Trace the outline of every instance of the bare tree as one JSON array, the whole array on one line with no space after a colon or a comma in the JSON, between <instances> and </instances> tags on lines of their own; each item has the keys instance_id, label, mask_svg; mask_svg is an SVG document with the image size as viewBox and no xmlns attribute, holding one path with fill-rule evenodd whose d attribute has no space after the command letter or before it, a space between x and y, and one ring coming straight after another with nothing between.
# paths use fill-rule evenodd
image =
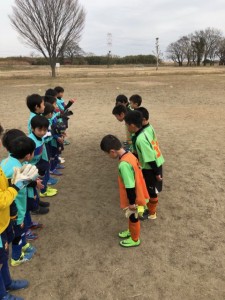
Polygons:
<instances>
[{"instance_id":1,"label":"bare tree","mask_svg":"<svg viewBox=\"0 0 225 300\"><path fill-rule=\"evenodd\" d=\"M225 38L222 38L220 42L218 48L216 52L216 56L220 57L219 58L219 64L221 65L225 65Z\"/></svg>"},{"instance_id":2,"label":"bare tree","mask_svg":"<svg viewBox=\"0 0 225 300\"><path fill-rule=\"evenodd\" d=\"M81 47L74 41L71 41L71 42L67 44L63 53L63 57L65 58L69 58L70 59L70 63L73 64L76 57L80 57L85 55L85 53Z\"/></svg>"},{"instance_id":3,"label":"bare tree","mask_svg":"<svg viewBox=\"0 0 225 300\"><path fill-rule=\"evenodd\" d=\"M170 59L177 63L178 63L179 66L182 66L185 58L185 53L184 48L180 40L179 40L175 42L170 44L167 48L166 52L168 53L167 56Z\"/></svg>"},{"instance_id":4,"label":"bare tree","mask_svg":"<svg viewBox=\"0 0 225 300\"><path fill-rule=\"evenodd\" d=\"M9 17L13 26L22 38L25 43L42 54L49 62L52 72L52 77L56 76L55 68L58 57L60 57L69 43L74 42L79 43L84 26L85 18L85 12L83 8L77 0L15 0L15 6L13 6L13 13Z\"/></svg>"},{"instance_id":5,"label":"bare tree","mask_svg":"<svg viewBox=\"0 0 225 300\"><path fill-rule=\"evenodd\" d=\"M210 58L210 64L214 64L215 56L216 58L216 53L219 47L220 42L222 39L222 33L220 30L213 28L208 28L204 31L205 45L205 54L203 62L205 66L208 58L209 60Z\"/></svg>"}]
</instances>

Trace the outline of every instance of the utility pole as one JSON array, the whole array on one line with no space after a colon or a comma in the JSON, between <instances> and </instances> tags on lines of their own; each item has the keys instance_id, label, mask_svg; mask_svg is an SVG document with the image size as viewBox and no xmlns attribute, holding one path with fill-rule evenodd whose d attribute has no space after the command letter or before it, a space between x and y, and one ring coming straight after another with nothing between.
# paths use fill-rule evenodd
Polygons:
<instances>
[{"instance_id":1,"label":"utility pole","mask_svg":"<svg viewBox=\"0 0 225 300\"><path fill-rule=\"evenodd\" d=\"M156 41L156 45L155 43L156 49L156 70L158 70L159 64L159 39L157 36Z\"/></svg>"},{"instance_id":2,"label":"utility pole","mask_svg":"<svg viewBox=\"0 0 225 300\"><path fill-rule=\"evenodd\" d=\"M109 69L110 63L111 54L112 44L112 33L107 33L107 40L108 54L107 53L108 59L107 66Z\"/></svg>"}]
</instances>

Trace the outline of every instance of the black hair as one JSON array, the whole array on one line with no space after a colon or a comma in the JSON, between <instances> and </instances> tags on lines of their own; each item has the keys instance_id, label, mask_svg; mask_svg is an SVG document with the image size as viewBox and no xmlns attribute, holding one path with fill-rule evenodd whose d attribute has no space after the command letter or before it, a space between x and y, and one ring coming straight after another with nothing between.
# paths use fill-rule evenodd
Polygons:
<instances>
[{"instance_id":1,"label":"black hair","mask_svg":"<svg viewBox=\"0 0 225 300\"><path fill-rule=\"evenodd\" d=\"M45 102L45 107L44 111L42 115L46 116L47 115L54 112L54 107L51 103L47 102Z\"/></svg>"},{"instance_id":2,"label":"black hair","mask_svg":"<svg viewBox=\"0 0 225 300\"><path fill-rule=\"evenodd\" d=\"M44 128L48 129L49 125L49 122L47 118L43 116L37 115L38 116L34 116L31 120L31 127L32 129L39 128Z\"/></svg>"},{"instance_id":3,"label":"black hair","mask_svg":"<svg viewBox=\"0 0 225 300\"><path fill-rule=\"evenodd\" d=\"M35 113L35 109L37 105L39 108L43 100L43 97L38 94L33 94L28 96L27 96L26 100L27 106L31 112Z\"/></svg>"},{"instance_id":4,"label":"black hair","mask_svg":"<svg viewBox=\"0 0 225 300\"><path fill-rule=\"evenodd\" d=\"M57 96L57 92L53 89L48 89L47 91L46 89L45 96L51 96L56 97Z\"/></svg>"},{"instance_id":5,"label":"black hair","mask_svg":"<svg viewBox=\"0 0 225 300\"><path fill-rule=\"evenodd\" d=\"M64 91L63 87L59 86L55 87L54 90L58 93L56 94L60 93L63 93Z\"/></svg>"},{"instance_id":6,"label":"black hair","mask_svg":"<svg viewBox=\"0 0 225 300\"><path fill-rule=\"evenodd\" d=\"M26 136L20 136L13 140L11 144L11 150L10 152L12 157L16 158L17 159L24 159L26 155L31 154L34 152L36 146L34 141L30 138Z\"/></svg>"},{"instance_id":7,"label":"black hair","mask_svg":"<svg viewBox=\"0 0 225 300\"><path fill-rule=\"evenodd\" d=\"M140 112L145 120L148 121L149 119L149 113L147 109L143 107L138 107L136 110Z\"/></svg>"},{"instance_id":8,"label":"black hair","mask_svg":"<svg viewBox=\"0 0 225 300\"><path fill-rule=\"evenodd\" d=\"M112 150L120 150L122 147L122 145L120 141L117 137L114 136L109 134L104 137L103 138L100 144L100 147L102 151L109 153L111 149Z\"/></svg>"},{"instance_id":9,"label":"black hair","mask_svg":"<svg viewBox=\"0 0 225 300\"><path fill-rule=\"evenodd\" d=\"M2 143L4 148L5 147L7 151L11 153L12 151L12 142L17 138L22 136L26 136L26 134L22 131L18 129L9 129L11 130L7 130L4 134L2 138Z\"/></svg>"},{"instance_id":10,"label":"black hair","mask_svg":"<svg viewBox=\"0 0 225 300\"><path fill-rule=\"evenodd\" d=\"M133 95L128 99L139 106L141 105L142 101L142 99L140 95L136 94Z\"/></svg>"},{"instance_id":11,"label":"black hair","mask_svg":"<svg viewBox=\"0 0 225 300\"><path fill-rule=\"evenodd\" d=\"M118 103L122 103L127 104L128 103L128 99L125 95L121 94L117 96L116 99L116 105Z\"/></svg>"},{"instance_id":12,"label":"black hair","mask_svg":"<svg viewBox=\"0 0 225 300\"><path fill-rule=\"evenodd\" d=\"M49 95L45 95L44 98L45 103L47 103L47 102L51 104L57 103L56 102L56 98L53 96Z\"/></svg>"},{"instance_id":13,"label":"black hair","mask_svg":"<svg viewBox=\"0 0 225 300\"><path fill-rule=\"evenodd\" d=\"M116 106L115 106L112 111L112 114L115 115L121 115L122 113L126 114L127 112L127 110L125 106L121 104Z\"/></svg>"},{"instance_id":14,"label":"black hair","mask_svg":"<svg viewBox=\"0 0 225 300\"><path fill-rule=\"evenodd\" d=\"M129 111L125 116L125 123L127 123L129 125L133 124L138 128L142 128L142 121L143 117L141 113L142 112L140 112L136 110L132 110L134 111Z\"/></svg>"},{"instance_id":15,"label":"black hair","mask_svg":"<svg viewBox=\"0 0 225 300\"><path fill-rule=\"evenodd\" d=\"M1 124L0 125L0 136L3 134L4 130Z\"/></svg>"}]
</instances>

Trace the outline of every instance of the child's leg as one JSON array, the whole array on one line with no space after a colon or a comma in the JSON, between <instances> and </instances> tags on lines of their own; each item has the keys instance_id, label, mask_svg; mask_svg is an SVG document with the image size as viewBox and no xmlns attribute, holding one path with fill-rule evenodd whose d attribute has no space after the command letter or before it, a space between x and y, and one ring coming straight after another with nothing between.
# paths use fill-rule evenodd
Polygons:
<instances>
[{"instance_id":1,"label":"child's leg","mask_svg":"<svg viewBox=\"0 0 225 300\"><path fill-rule=\"evenodd\" d=\"M156 193L152 193L151 195L150 193L150 198L148 203L147 204L150 216L153 215L157 214L156 213L158 202L158 197Z\"/></svg>"},{"instance_id":2,"label":"child's leg","mask_svg":"<svg viewBox=\"0 0 225 300\"><path fill-rule=\"evenodd\" d=\"M139 219L136 219L134 214L132 214L129 218L129 229L131 236L132 240L136 242L139 240L140 234L140 223Z\"/></svg>"},{"instance_id":3,"label":"child's leg","mask_svg":"<svg viewBox=\"0 0 225 300\"><path fill-rule=\"evenodd\" d=\"M147 204L149 212L149 218L155 219L156 218L156 214L158 202L158 196L156 192L157 186L157 182L156 177L153 171L154 170L149 170L143 169L143 174L148 192L150 197L149 201Z\"/></svg>"},{"instance_id":4,"label":"child's leg","mask_svg":"<svg viewBox=\"0 0 225 300\"><path fill-rule=\"evenodd\" d=\"M8 249L7 240L7 236L5 233L5 238L3 238L3 237L4 232L1 236L0 234L0 245L1 243L0 250L0 299L7 295L6 286L10 285L12 281L11 278L9 271L8 264Z\"/></svg>"},{"instance_id":5,"label":"child's leg","mask_svg":"<svg viewBox=\"0 0 225 300\"><path fill-rule=\"evenodd\" d=\"M5 285L2 274L2 265L0 262L0 299L4 299L2 298L5 297L7 295L7 291L6 290ZM2 248L0 248L0 259L1 261L1 256Z\"/></svg>"}]
</instances>

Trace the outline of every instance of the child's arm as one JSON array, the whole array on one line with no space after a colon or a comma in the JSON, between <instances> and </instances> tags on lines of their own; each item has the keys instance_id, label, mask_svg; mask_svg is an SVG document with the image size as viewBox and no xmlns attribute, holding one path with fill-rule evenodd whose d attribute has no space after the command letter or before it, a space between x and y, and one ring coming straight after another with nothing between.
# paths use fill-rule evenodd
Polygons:
<instances>
[{"instance_id":1,"label":"child's arm","mask_svg":"<svg viewBox=\"0 0 225 300\"><path fill-rule=\"evenodd\" d=\"M64 110L66 110L74 104L72 103L74 103L78 100L74 98L72 99L70 99L67 104L64 108Z\"/></svg>"}]
</instances>

